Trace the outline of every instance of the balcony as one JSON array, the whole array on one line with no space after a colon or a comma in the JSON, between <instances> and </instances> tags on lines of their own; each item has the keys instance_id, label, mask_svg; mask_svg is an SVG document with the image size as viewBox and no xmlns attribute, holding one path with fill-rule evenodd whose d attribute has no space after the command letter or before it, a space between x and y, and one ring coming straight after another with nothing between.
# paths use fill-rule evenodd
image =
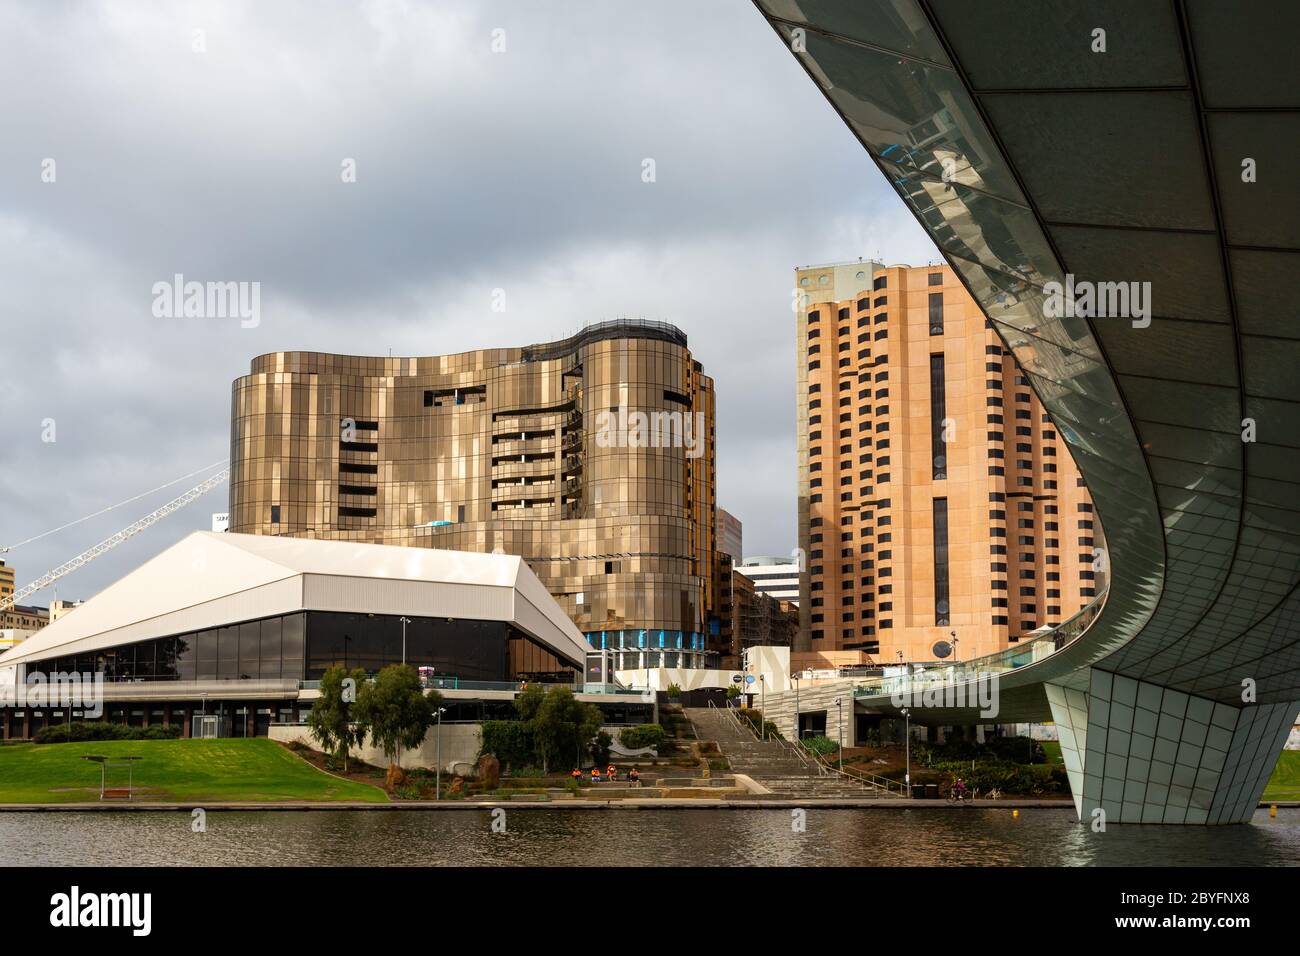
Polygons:
<instances>
[{"instance_id":1,"label":"balcony","mask_svg":"<svg viewBox=\"0 0 1300 956\"><path fill-rule=\"evenodd\" d=\"M557 447L557 439L552 431L541 437L533 437L522 439L501 440L494 443L492 447L492 452L494 459L507 456L531 455L545 453L553 455Z\"/></svg>"},{"instance_id":2,"label":"balcony","mask_svg":"<svg viewBox=\"0 0 1300 956\"><path fill-rule=\"evenodd\" d=\"M526 483L519 482L500 484L492 487L492 501L497 502L503 502L525 500L533 500L550 501L554 499L556 494L557 484L554 480L547 480L538 482Z\"/></svg>"},{"instance_id":3,"label":"balcony","mask_svg":"<svg viewBox=\"0 0 1300 956\"><path fill-rule=\"evenodd\" d=\"M492 467L492 479L535 477L554 477L556 470L556 459L552 456L530 461L504 461Z\"/></svg>"}]
</instances>

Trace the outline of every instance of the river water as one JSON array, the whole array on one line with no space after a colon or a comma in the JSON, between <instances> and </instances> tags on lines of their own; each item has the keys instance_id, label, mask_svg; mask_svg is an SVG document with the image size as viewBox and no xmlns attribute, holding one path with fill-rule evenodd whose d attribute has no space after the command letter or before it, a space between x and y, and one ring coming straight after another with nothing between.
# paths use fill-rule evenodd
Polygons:
<instances>
[{"instance_id":1,"label":"river water","mask_svg":"<svg viewBox=\"0 0 1300 956\"><path fill-rule=\"evenodd\" d=\"M897 866L902 865L1113 866L1136 865L1300 865L1300 810L1282 809L1275 820L1259 810L1251 824L1216 828L1113 825L1100 834L1077 822L1071 810L1022 810L1016 819L1009 810L944 809L808 810L803 833L795 830L791 810L721 809L678 810L620 809L569 810L506 808L503 832L494 832L489 809L449 811L213 811L206 815L206 832L193 832L190 812L0 812L0 865L359 865L694 865Z\"/></svg>"}]
</instances>

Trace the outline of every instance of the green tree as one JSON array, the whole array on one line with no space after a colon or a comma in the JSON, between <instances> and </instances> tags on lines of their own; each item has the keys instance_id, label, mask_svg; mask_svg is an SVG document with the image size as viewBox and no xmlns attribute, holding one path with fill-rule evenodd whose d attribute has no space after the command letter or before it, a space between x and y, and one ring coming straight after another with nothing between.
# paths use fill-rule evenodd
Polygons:
<instances>
[{"instance_id":1,"label":"green tree","mask_svg":"<svg viewBox=\"0 0 1300 956\"><path fill-rule=\"evenodd\" d=\"M578 701L568 687L557 687L543 693L534 710L532 699L519 709L522 718L526 710L532 713L531 719L527 718L537 752L541 759L544 772L548 772L552 762L558 761L571 754L580 765L584 752L599 732L603 715L595 705ZM524 694L515 700L517 708Z\"/></svg>"},{"instance_id":2,"label":"green tree","mask_svg":"<svg viewBox=\"0 0 1300 956\"><path fill-rule=\"evenodd\" d=\"M381 749L391 765L400 764L401 750L415 748L422 743L442 701L441 695L432 689L427 694L421 686L416 668L407 665L389 665L381 670L374 681L363 685L356 706L357 715L367 728L373 743Z\"/></svg>"},{"instance_id":3,"label":"green tree","mask_svg":"<svg viewBox=\"0 0 1300 956\"><path fill-rule=\"evenodd\" d=\"M525 722L530 722L534 720L546 696L546 690L542 685L534 683L529 685L515 697L514 705L520 719Z\"/></svg>"},{"instance_id":4,"label":"green tree","mask_svg":"<svg viewBox=\"0 0 1300 956\"><path fill-rule=\"evenodd\" d=\"M613 740L610 736L601 732L601 726L605 720L598 706L590 703L576 702L579 708L575 745L579 754L584 745L588 746L593 757L599 763L608 763L610 752L609 747Z\"/></svg>"},{"instance_id":5,"label":"green tree","mask_svg":"<svg viewBox=\"0 0 1300 956\"><path fill-rule=\"evenodd\" d=\"M613 739L608 732L600 730L590 744L590 751L597 766L606 765L611 759L611 750Z\"/></svg>"},{"instance_id":6,"label":"green tree","mask_svg":"<svg viewBox=\"0 0 1300 956\"><path fill-rule=\"evenodd\" d=\"M349 672L342 666L335 666L324 671L319 686L320 695L308 715L307 722L311 734L320 744L324 752L333 754L342 761L344 773L346 773L350 748L363 744L367 728L358 720L356 702L360 692L366 681L366 672L360 668Z\"/></svg>"}]
</instances>

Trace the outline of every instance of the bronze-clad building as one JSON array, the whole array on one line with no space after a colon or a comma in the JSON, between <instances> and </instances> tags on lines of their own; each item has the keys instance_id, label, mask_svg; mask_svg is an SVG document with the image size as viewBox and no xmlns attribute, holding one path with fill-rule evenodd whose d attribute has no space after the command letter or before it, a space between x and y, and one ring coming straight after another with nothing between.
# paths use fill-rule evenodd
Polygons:
<instances>
[{"instance_id":1,"label":"bronze-clad building","mask_svg":"<svg viewBox=\"0 0 1300 956\"><path fill-rule=\"evenodd\" d=\"M680 330L665 323L624 319L590 326L563 342L426 357L371 357L283 351L254 358L251 373L233 382L230 527L233 532L325 538L519 555L525 559L595 647L615 649L617 667L705 666L723 649L715 531L714 391Z\"/></svg>"}]
</instances>

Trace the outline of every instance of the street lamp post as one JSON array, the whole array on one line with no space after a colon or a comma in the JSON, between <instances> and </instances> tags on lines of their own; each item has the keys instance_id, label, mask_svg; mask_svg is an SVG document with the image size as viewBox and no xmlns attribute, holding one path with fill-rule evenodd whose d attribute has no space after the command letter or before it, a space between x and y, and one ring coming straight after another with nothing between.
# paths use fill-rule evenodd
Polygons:
<instances>
[{"instance_id":1,"label":"street lamp post","mask_svg":"<svg viewBox=\"0 0 1300 956\"><path fill-rule=\"evenodd\" d=\"M435 800L440 800L441 791L440 784L441 767L440 746L440 733L442 716L446 708L438 707L436 714L436 751L435 755L436 765Z\"/></svg>"},{"instance_id":2,"label":"street lamp post","mask_svg":"<svg viewBox=\"0 0 1300 956\"><path fill-rule=\"evenodd\" d=\"M402 615L399 619L402 627L402 649L401 662L404 667L406 663L406 628L407 624L412 623L410 619Z\"/></svg>"},{"instance_id":3,"label":"street lamp post","mask_svg":"<svg viewBox=\"0 0 1300 956\"><path fill-rule=\"evenodd\" d=\"M839 765L839 770L843 772L843 731L842 708L842 699L838 697L834 701L837 708L838 757Z\"/></svg>"},{"instance_id":4,"label":"street lamp post","mask_svg":"<svg viewBox=\"0 0 1300 956\"><path fill-rule=\"evenodd\" d=\"M908 708L903 708L902 713L905 718L905 784L907 792L906 797L911 798L910 773L910 712Z\"/></svg>"},{"instance_id":5,"label":"street lamp post","mask_svg":"<svg viewBox=\"0 0 1300 956\"><path fill-rule=\"evenodd\" d=\"M796 740L801 740L800 721L799 688L799 683L800 677L796 674L792 674L792 679L795 685L796 696L794 722L794 728Z\"/></svg>"}]
</instances>

